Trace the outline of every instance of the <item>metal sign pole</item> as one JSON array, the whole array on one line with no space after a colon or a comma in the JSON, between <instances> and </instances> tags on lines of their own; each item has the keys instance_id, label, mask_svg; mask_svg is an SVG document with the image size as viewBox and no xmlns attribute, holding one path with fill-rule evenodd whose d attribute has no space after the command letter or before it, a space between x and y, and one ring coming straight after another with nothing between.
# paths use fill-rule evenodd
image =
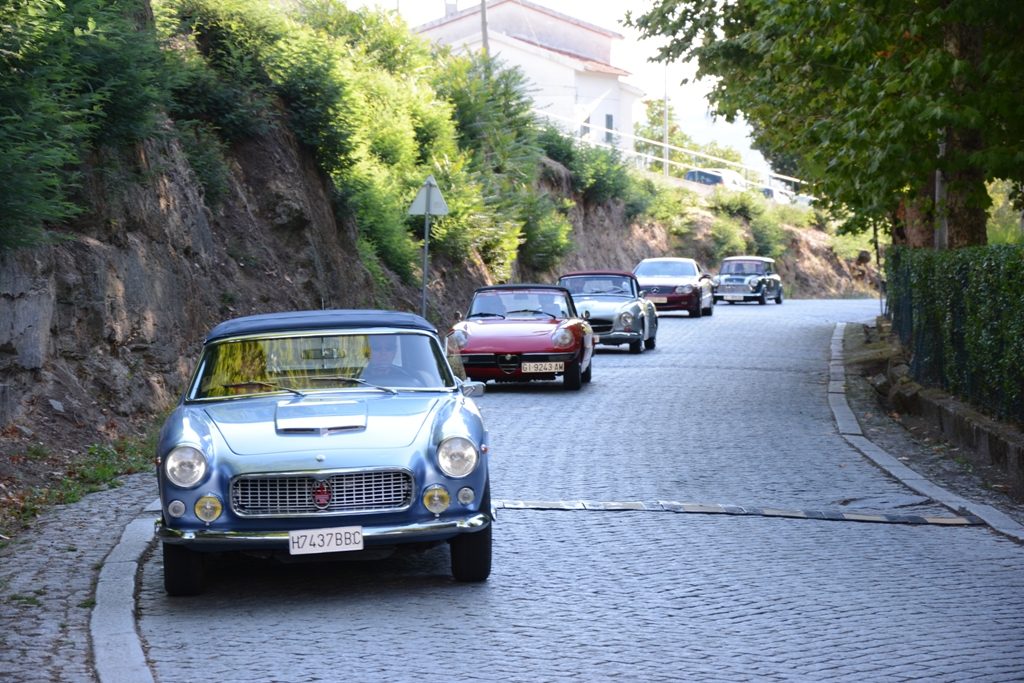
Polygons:
<instances>
[{"instance_id":1,"label":"metal sign pole","mask_svg":"<svg viewBox=\"0 0 1024 683\"><path fill-rule=\"evenodd\" d=\"M424 242L422 272L422 286L421 317L427 318L427 299L428 277L429 255L430 216L432 193L432 186L428 183L426 186L426 192L424 220Z\"/></svg>"},{"instance_id":2,"label":"metal sign pole","mask_svg":"<svg viewBox=\"0 0 1024 683\"><path fill-rule=\"evenodd\" d=\"M419 190L408 211L408 215L424 215L424 233L422 271L422 281L421 314L425 319L427 315L427 302L429 275L429 248L431 215L444 216L448 215L449 211L447 204L433 176L430 174Z\"/></svg>"}]
</instances>

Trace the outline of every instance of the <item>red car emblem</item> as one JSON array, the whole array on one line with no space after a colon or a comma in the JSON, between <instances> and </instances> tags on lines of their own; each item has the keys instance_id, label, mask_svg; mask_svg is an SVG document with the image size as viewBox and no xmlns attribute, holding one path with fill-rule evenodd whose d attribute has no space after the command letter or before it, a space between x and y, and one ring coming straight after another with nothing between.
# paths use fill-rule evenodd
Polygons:
<instances>
[{"instance_id":1,"label":"red car emblem","mask_svg":"<svg viewBox=\"0 0 1024 683\"><path fill-rule=\"evenodd\" d=\"M313 486L311 493L313 502L317 509L323 510L327 508L330 503L332 495L330 485L324 481L318 481Z\"/></svg>"}]
</instances>

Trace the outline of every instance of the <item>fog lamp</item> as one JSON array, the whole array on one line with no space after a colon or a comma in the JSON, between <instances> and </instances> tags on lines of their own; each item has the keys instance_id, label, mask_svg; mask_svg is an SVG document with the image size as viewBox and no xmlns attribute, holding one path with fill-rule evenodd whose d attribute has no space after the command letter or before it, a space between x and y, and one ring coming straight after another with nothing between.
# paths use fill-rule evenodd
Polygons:
<instances>
[{"instance_id":1,"label":"fog lamp","mask_svg":"<svg viewBox=\"0 0 1024 683\"><path fill-rule=\"evenodd\" d=\"M425 490L423 494L423 504L428 510L436 515L440 514L449 508L450 504L450 494L442 485L432 485Z\"/></svg>"},{"instance_id":2,"label":"fog lamp","mask_svg":"<svg viewBox=\"0 0 1024 683\"><path fill-rule=\"evenodd\" d=\"M182 517L186 511L186 507L183 501L177 500L172 500L167 507L167 512L171 517L178 518Z\"/></svg>"},{"instance_id":3,"label":"fog lamp","mask_svg":"<svg viewBox=\"0 0 1024 683\"><path fill-rule=\"evenodd\" d=\"M212 522L220 516L223 510L222 502L216 497L212 495L205 495L198 499L194 507L195 514L201 520L208 523Z\"/></svg>"},{"instance_id":4,"label":"fog lamp","mask_svg":"<svg viewBox=\"0 0 1024 683\"><path fill-rule=\"evenodd\" d=\"M463 505L469 505L475 500L475 493L471 487L461 487L457 494L457 501Z\"/></svg>"}]
</instances>

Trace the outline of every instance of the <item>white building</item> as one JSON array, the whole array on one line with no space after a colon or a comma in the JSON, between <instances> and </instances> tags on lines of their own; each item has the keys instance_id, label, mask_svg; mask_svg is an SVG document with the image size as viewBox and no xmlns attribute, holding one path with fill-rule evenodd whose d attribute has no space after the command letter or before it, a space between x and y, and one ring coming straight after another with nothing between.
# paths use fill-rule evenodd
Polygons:
<instances>
[{"instance_id":1,"label":"white building","mask_svg":"<svg viewBox=\"0 0 1024 683\"><path fill-rule=\"evenodd\" d=\"M560 13L528 0L488 0L486 7L488 52L504 64L521 68L529 83L536 108L561 127L599 143L610 143L632 150L633 107L644 95L643 91L625 82L628 72L612 64L613 41L624 39L618 33ZM458 12L455 2L447 2L446 16L416 27L416 32L433 41L453 46L456 51L480 51L484 45L480 2ZM628 134L619 137L616 132Z\"/></svg>"}]
</instances>

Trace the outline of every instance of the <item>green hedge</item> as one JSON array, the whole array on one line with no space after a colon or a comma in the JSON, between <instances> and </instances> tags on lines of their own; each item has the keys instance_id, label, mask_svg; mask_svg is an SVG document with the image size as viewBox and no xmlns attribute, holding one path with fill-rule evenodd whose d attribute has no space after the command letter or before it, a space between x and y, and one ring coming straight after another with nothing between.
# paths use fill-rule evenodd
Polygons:
<instances>
[{"instance_id":1,"label":"green hedge","mask_svg":"<svg viewBox=\"0 0 1024 683\"><path fill-rule=\"evenodd\" d=\"M1000 245L943 251L891 248L887 262L888 296L893 325L904 345L912 351L911 372L916 380L941 387L996 417L1024 424L1024 247Z\"/></svg>"}]
</instances>

